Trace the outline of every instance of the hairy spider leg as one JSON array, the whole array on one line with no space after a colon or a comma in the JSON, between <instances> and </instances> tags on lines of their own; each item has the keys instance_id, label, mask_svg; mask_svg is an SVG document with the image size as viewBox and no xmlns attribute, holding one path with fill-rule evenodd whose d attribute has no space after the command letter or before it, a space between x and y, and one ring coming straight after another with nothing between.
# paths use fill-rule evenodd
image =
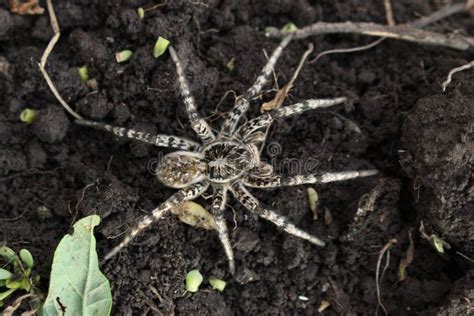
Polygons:
<instances>
[{"instance_id":1,"label":"hairy spider leg","mask_svg":"<svg viewBox=\"0 0 474 316\"><path fill-rule=\"evenodd\" d=\"M250 193L240 182L235 182L231 188L231 191L238 201L246 208L251 212L256 214L262 218L269 221L273 223L277 226L281 228L286 232L292 235L308 241L318 246L325 247L325 242L314 236L298 228L293 224L288 221L288 219L283 216L278 214L271 210L262 206L258 200L252 195Z\"/></svg>"},{"instance_id":2,"label":"hairy spider leg","mask_svg":"<svg viewBox=\"0 0 474 316\"><path fill-rule=\"evenodd\" d=\"M229 270L232 275L235 273L235 264L233 252L231 244L229 238L227 225L224 217L224 213L227 200L227 187L219 185L215 185L214 188L214 198L212 203L211 212L214 218L216 225L216 229L217 233L225 252L226 256L228 260Z\"/></svg>"},{"instance_id":3,"label":"hairy spider leg","mask_svg":"<svg viewBox=\"0 0 474 316\"><path fill-rule=\"evenodd\" d=\"M155 135L122 127L118 127L103 123L87 120L76 120L75 122L80 125L91 127L113 133L115 136L128 138L140 141L154 145L160 147L174 148L182 150L193 151L197 151L201 149L201 145L193 141L181 137L170 135L159 134Z\"/></svg>"},{"instance_id":4,"label":"hairy spider leg","mask_svg":"<svg viewBox=\"0 0 474 316\"><path fill-rule=\"evenodd\" d=\"M185 76L184 71L181 65L181 62L174 48L169 46L170 55L175 65L178 77L179 87L192 127L204 143L208 143L214 140L215 136L207 122L201 117L197 111L196 103L190 91L189 85Z\"/></svg>"},{"instance_id":5,"label":"hairy spider leg","mask_svg":"<svg viewBox=\"0 0 474 316\"><path fill-rule=\"evenodd\" d=\"M124 238L122 242L115 247L109 252L105 255L104 260L105 261L109 259L118 253L118 252L129 244L131 240L155 222L162 218L165 214L171 211L171 209L179 204L196 198L206 191L209 185L208 182L200 182L192 185L179 191L171 196L163 203L157 208L152 211L151 215L145 216L131 232Z\"/></svg>"},{"instance_id":6,"label":"hairy spider leg","mask_svg":"<svg viewBox=\"0 0 474 316\"><path fill-rule=\"evenodd\" d=\"M313 109L330 107L339 104L343 103L348 99L345 97L339 97L332 99L312 99L280 108L263 114L249 121L238 129L234 135L236 135L241 139L246 139L250 136L256 131L260 129L268 126L276 119L289 116L300 114L306 111L313 110Z\"/></svg>"},{"instance_id":7,"label":"hairy spider leg","mask_svg":"<svg viewBox=\"0 0 474 316\"><path fill-rule=\"evenodd\" d=\"M301 175L291 176L277 175L261 176L248 174L243 180L245 186L256 188L273 188L287 186L294 186L304 184L326 183L339 181L343 181L356 178L372 176L378 174L378 170L363 170L359 171L351 171L331 173L326 173L319 175Z\"/></svg>"},{"instance_id":8,"label":"hairy spider leg","mask_svg":"<svg viewBox=\"0 0 474 316\"><path fill-rule=\"evenodd\" d=\"M292 38L291 34L282 39L278 47L273 52L271 56L254 83L243 95L239 96L234 107L225 121L221 130L220 135L227 137L231 136L233 134L240 119L248 110L250 100L260 93L264 85L268 83L271 77L272 71L284 48L288 45Z\"/></svg>"}]
</instances>

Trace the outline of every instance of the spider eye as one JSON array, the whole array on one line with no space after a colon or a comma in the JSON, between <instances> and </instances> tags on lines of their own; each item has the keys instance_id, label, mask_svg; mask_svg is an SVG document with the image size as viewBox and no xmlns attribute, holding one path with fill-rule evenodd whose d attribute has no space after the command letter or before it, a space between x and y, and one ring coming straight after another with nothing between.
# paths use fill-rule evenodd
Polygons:
<instances>
[{"instance_id":1,"label":"spider eye","mask_svg":"<svg viewBox=\"0 0 474 316\"><path fill-rule=\"evenodd\" d=\"M169 187L178 188L183 188L200 181L204 178L203 170L205 170L205 166L201 159L200 155L188 152L176 152L165 155L158 165L156 170L156 174L160 181Z\"/></svg>"}]
</instances>

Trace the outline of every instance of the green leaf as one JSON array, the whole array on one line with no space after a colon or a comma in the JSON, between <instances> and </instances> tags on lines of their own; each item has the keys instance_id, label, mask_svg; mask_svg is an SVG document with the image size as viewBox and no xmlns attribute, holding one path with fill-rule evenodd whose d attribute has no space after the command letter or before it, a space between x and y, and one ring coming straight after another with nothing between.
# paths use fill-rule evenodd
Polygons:
<instances>
[{"instance_id":1,"label":"green leaf","mask_svg":"<svg viewBox=\"0 0 474 316\"><path fill-rule=\"evenodd\" d=\"M235 57L233 57L233 59L232 57L226 65L227 69L231 72L234 70L235 66Z\"/></svg>"},{"instance_id":2,"label":"green leaf","mask_svg":"<svg viewBox=\"0 0 474 316\"><path fill-rule=\"evenodd\" d=\"M3 301L4 300L14 292L17 290L15 289L10 289L4 292L0 292L0 301Z\"/></svg>"},{"instance_id":3,"label":"green leaf","mask_svg":"<svg viewBox=\"0 0 474 316\"><path fill-rule=\"evenodd\" d=\"M298 28L294 23L290 22L283 26L283 28L281 30L282 33L292 33L298 30Z\"/></svg>"},{"instance_id":4,"label":"green leaf","mask_svg":"<svg viewBox=\"0 0 474 316\"><path fill-rule=\"evenodd\" d=\"M141 7L140 6L137 10L138 16L139 14L140 19L143 19L145 16L145 10Z\"/></svg>"},{"instance_id":5,"label":"green leaf","mask_svg":"<svg viewBox=\"0 0 474 316\"><path fill-rule=\"evenodd\" d=\"M78 73L80 78L83 83L87 83L88 80L89 82L89 70L87 66L85 64L85 66L78 68Z\"/></svg>"},{"instance_id":6,"label":"green leaf","mask_svg":"<svg viewBox=\"0 0 474 316\"><path fill-rule=\"evenodd\" d=\"M159 36L155 44L153 51L153 55L156 59L157 58L164 54L166 50L170 43L169 40L166 39L160 36Z\"/></svg>"},{"instance_id":7,"label":"green leaf","mask_svg":"<svg viewBox=\"0 0 474 316\"><path fill-rule=\"evenodd\" d=\"M223 291L226 285L226 282L220 279L214 277L210 277L212 278L209 278L209 282L213 289L217 290L221 292Z\"/></svg>"},{"instance_id":8,"label":"green leaf","mask_svg":"<svg viewBox=\"0 0 474 316\"><path fill-rule=\"evenodd\" d=\"M4 280L0 280L0 287L5 287L6 281Z\"/></svg>"},{"instance_id":9,"label":"green leaf","mask_svg":"<svg viewBox=\"0 0 474 316\"><path fill-rule=\"evenodd\" d=\"M13 275L14 274L7 270L6 269L0 268L0 280L6 280L10 279Z\"/></svg>"},{"instance_id":10,"label":"green leaf","mask_svg":"<svg viewBox=\"0 0 474 316\"><path fill-rule=\"evenodd\" d=\"M187 291L192 292L197 292L203 280L203 276L201 274L198 270L192 270L186 274L186 283L185 287Z\"/></svg>"},{"instance_id":11,"label":"green leaf","mask_svg":"<svg viewBox=\"0 0 474 316\"><path fill-rule=\"evenodd\" d=\"M74 234L63 237L54 254L48 295L43 306L43 315L62 315L61 308L58 304L58 300L66 308L68 315L110 315L112 303L112 297L109 282L99 269L98 256L96 252L96 241L93 234L93 229L100 223L100 219L96 214L82 219L74 224Z\"/></svg>"},{"instance_id":12,"label":"green leaf","mask_svg":"<svg viewBox=\"0 0 474 316\"><path fill-rule=\"evenodd\" d=\"M13 280L9 279L7 280L6 281L6 287L10 289L17 289L21 288L22 285L21 280Z\"/></svg>"},{"instance_id":13,"label":"green leaf","mask_svg":"<svg viewBox=\"0 0 474 316\"><path fill-rule=\"evenodd\" d=\"M30 124L36 119L38 113L36 110L28 108L25 108L20 114L20 120L25 123Z\"/></svg>"},{"instance_id":14,"label":"green leaf","mask_svg":"<svg viewBox=\"0 0 474 316\"><path fill-rule=\"evenodd\" d=\"M19 253L19 255L20 257L27 267L28 268L32 268L34 264L34 262L32 254L26 249L21 249Z\"/></svg>"},{"instance_id":15,"label":"green leaf","mask_svg":"<svg viewBox=\"0 0 474 316\"><path fill-rule=\"evenodd\" d=\"M116 58L116 60L118 63L122 63L127 61L131 59L133 56L133 51L129 50L124 50L120 52L118 52L115 54Z\"/></svg>"},{"instance_id":16,"label":"green leaf","mask_svg":"<svg viewBox=\"0 0 474 316\"><path fill-rule=\"evenodd\" d=\"M4 246L2 247L0 247L0 256L6 259L7 261L12 262L16 260L17 258L16 254L15 253L11 248Z\"/></svg>"}]
</instances>

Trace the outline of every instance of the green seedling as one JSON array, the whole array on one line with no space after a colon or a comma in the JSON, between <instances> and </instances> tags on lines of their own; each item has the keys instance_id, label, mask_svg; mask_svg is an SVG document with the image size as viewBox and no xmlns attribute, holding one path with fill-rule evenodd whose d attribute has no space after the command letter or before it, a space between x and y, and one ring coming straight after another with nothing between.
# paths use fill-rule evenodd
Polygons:
<instances>
[{"instance_id":1,"label":"green seedling","mask_svg":"<svg viewBox=\"0 0 474 316\"><path fill-rule=\"evenodd\" d=\"M282 27L281 32L286 33L292 33L298 30L298 28L294 23L290 22L288 23Z\"/></svg>"},{"instance_id":2,"label":"green seedling","mask_svg":"<svg viewBox=\"0 0 474 316\"><path fill-rule=\"evenodd\" d=\"M20 120L25 123L30 124L36 119L37 115L37 111L33 109L27 108L23 110L20 115Z\"/></svg>"},{"instance_id":3,"label":"green seedling","mask_svg":"<svg viewBox=\"0 0 474 316\"><path fill-rule=\"evenodd\" d=\"M154 47L153 51L153 55L156 59L157 58L164 54L170 43L169 40L166 39L160 36L157 40Z\"/></svg>"},{"instance_id":4,"label":"green seedling","mask_svg":"<svg viewBox=\"0 0 474 316\"><path fill-rule=\"evenodd\" d=\"M35 295L38 291L37 287L39 284L39 275L33 272L34 262L32 254L26 249L21 249L18 255L10 248L3 246L0 249L0 257L6 262L0 270L0 307L4 305L4 301L17 291L25 291L29 294Z\"/></svg>"},{"instance_id":5,"label":"green seedling","mask_svg":"<svg viewBox=\"0 0 474 316\"><path fill-rule=\"evenodd\" d=\"M80 78L83 83L87 83L89 80L89 70L87 66L83 66L83 67L78 68L78 73Z\"/></svg>"},{"instance_id":6,"label":"green seedling","mask_svg":"<svg viewBox=\"0 0 474 316\"><path fill-rule=\"evenodd\" d=\"M235 66L235 59L233 56L233 59L232 57L226 65L227 69L231 72L234 70Z\"/></svg>"},{"instance_id":7,"label":"green seedling","mask_svg":"<svg viewBox=\"0 0 474 316\"><path fill-rule=\"evenodd\" d=\"M209 283L212 287L212 288L221 292L223 291L226 285L226 282L220 279L214 277L210 277L209 279Z\"/></svg>"},{"instance_id":8,"label":"green seedling","mask_svg":"<svg viewBox=\"0 0 474 316\"><path fill-rule=\"evenodd\" d=\"M185 285L186 290L193 293L197 292L203 280L203 276L201 274L198 270L192 270L186 274Z\"/></svg>"},{"instance_id":9,"label":"green seedling","mask_svg":"<svg viewBox=\"0 0 474 316\"><path fill-rule=\"evenodd\" d=\"M138 16L141 18L139 19L143 19L145 15L145 10L141 7L140 6L137 10Z\"/></svg>"},{"instance_id":10,"label":"green seedling","mask_svg":"<svg viewBox=\"0 0 474 316\"><path fill-rule=\"evenodd\" d=\"M313 220L317 220L318 216L317 208L318 204L318 200L319 200L317 191L313 188L309 187L307 190L308 195L308 199L311 211L312 211L313 215Z\"/></svg>"},{"instance_id":11,"label":"green seedling","mask_svg":"<svg viewBox=\"0 0 474 316\"><path fill-rule=\"evenodd\" d=\"M124 50L120 52L117 52L115 56L116 56L116 60L118 63L122 63L127 61L131 59L133 56L133 51L129 50Z\"/></svg>"}]
</instances>

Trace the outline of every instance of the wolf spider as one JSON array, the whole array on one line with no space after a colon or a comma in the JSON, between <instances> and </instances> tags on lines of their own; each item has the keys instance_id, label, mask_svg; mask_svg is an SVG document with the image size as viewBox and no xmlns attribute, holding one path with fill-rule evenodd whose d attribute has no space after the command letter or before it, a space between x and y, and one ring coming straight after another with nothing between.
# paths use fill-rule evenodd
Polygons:
<instances>
[{"instance_id":1,"label":"wolf spider","mask_svg":"<svg viewBox=\"0 0 474 316\"><path fill-rule=\"evenodd\" d=\"M211 212L215 220L217 233L228 259L230 273L234 274L235 268L233 253L228 234L227 226L223 215L229 192L249 211L273 223L288 233L308 241L318 246L325 246L323 241L298 228L284 217L263 205L249 192L246 188L269 188L314 183L325 183L375 175L377 170L348 171L344 172L289 176L274 174L269 166L260 161L260 147L264 144L266 135L262 130L269 127L275 120L302 113L309 110L328 107L345 102L345 97L330 99L312 99L270 111L239 125L239 121L248 110L250 101L259 95L264 85L268 83L273 69L283 50L291 40L291 34L283 39L271 56L253 85L242 95L238 97L234 107L226 119L220 131L216 134L198 112L195 100L192 95L179 58L173 47L169 46L169 53L175 65L181 93L192 128L201 140L201 144L185 138L160 134L154 135L134 130L86 120L76 120L78 124L92 127L110 132L120 137L126 137L158 146L172 148L178 150L164 156L157 166L156 173L159 180L166 186L180 190L142 219L123 241L109 252L104 259L108 260L126 246L138 234L182 203L196 198L204 194L209 188L213 189Z\"/></svg>"}]
</instances>

